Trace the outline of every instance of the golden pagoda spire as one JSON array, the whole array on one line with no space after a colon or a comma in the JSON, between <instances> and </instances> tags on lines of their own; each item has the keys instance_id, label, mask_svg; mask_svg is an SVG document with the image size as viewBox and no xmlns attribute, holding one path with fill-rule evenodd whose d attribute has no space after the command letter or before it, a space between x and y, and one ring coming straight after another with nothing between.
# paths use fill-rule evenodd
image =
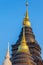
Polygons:
<instances>
[{"instance_id":1,"label":"golden pagoda spire","mask_svg":"<svg viewBox=\"0 0 43 65\"><path fill-rule=\"evenodd\" d=\"M29 49L26 43L25 35L25 31L23 26L23 36L21 42L21 43L18 48L18 52L29 52Z\"/></svg>"},{"instance_id":2,"label":"golden pagoda spire","mask_svg":"<svg viewBox=\"0 0 43 65\"><path fill-rule=\"evenodd\" d=\"M12 65L12 63L10 59L10 54L9 45L9 41L8 43L8 47L5 59L3 65Z\"/></svg>"},{"instance_id":3,"label":"golden pagoda spire","mask_svg":"<svg viewBox=\"0 0 43 65\"><path fill-rule=\"evenodd\" d=\"M29 22L28 11L28 1L26 0L26 13L23 23L24 26L30 27L31 25L30 20Z\"/></svg>"}]
</instances>

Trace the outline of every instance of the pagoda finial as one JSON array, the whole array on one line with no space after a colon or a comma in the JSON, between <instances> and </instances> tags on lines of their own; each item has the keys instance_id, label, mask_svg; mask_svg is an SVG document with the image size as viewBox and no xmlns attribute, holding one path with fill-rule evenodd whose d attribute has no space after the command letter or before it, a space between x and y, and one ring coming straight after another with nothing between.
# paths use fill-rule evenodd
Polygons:
<instances>
[{"instance_id":1,"label":"pagoda finial","mask_svg":"<svg viewBox=\"0 0 43 65\"><path fill-rule=\"evenodd\" d=\"M26 0L26 13L23 23L24 26L28 27L32 26L31 25L28 14L28 1Z\"/></svg>"},{"instance_id":2,"label":"pagoda finial","mask_svg":"<svg viewBox=\"0 0 43 65\"><path fill-rule=\"evenodd\" d=\"M6 58L10 58L10 54L9 45L9 41L8 43L8 47L6 55Z\"/></svg>"},{"instance_id":3,"label":"pagoda finial","mask_svg":"<svg viewBox=\"0 0 43 65\"><path fill-rule=\"evenodd\" d=\"M9 51L9 41L8 43L8 53Z\"/></svg>"},{"instance_id":4,"label":"pagoda finial","mask_svg":"<svg viewBox=\"0 0 43 65\"><path fill-rule=\"evenodd\" d=\"M28 19L29 18L28 15L28 1L26 0L26 18Z\"/></svg>"},{"instance_id":5,"label":"pagoda finial","mask_svg":"<svg viewBox=\"0 0 43 65\"><path fill-rule=\"evenodd\" d=\"M26 6L28 6L28 0L26 0Z\"/></svg>"},{"instance_id":6,"label":"pagoda finial","mask_svg":"<svg viewBox=\"0 0 43 65\"><path fill-rule=\"evenodd\" d=\"M12 65L12 63L10 59L10 54L9 45L9 41L8 43L8 47L7 52L5 58L3 65Z\"/></svg>"},{"instance_id":7,"label":"pagoda finial","mask_svg":"<svg viewBox=\"0 0 43 65\"><path fill-rule=\"evenodd\" d=\"M26 0L26 10L28 10L28 1Z\"/></svg>"},{"instance_id":8,"label":"pagoda finial","mask_svg":"<svg viewBox=\"0 0 43 65\"><path fill-rule=\"evenodd\" d=\"M22 38L21 43L18 48L18 52L28 52L29 50L29 49L26 43L25 34L25 30L23 26L23 34Z\"/></svg>"}]
</instances>

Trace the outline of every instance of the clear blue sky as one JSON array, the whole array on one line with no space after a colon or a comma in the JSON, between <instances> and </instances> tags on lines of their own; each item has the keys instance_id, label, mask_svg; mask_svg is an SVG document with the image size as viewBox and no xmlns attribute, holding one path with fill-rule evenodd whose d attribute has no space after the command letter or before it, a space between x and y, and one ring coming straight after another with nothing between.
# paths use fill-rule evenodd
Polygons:
<instances>
[{"instance_id":1,"label":"clear blue sky","mask_svg":"<svg viewBox=\"0 0 43 65\"><path fill-rule=\"evenodd\" d=\"M7 48L8 42L10 42L10 51L11 49L11 45L15 43L18 38L19 35L22 27L22 24L23 20L26 10L25 4L26 0L0 0L0 65L2 65L3 62L5 57ZM36 37L36 39L41 47L42 51L42 55L43 55L43 0L28 0L29 2L29 9L28 7L29 12L29 16L31 24L31 26ZM42 57L43 57L43 56L42 56Z\"/></svg>"}]
</instances>

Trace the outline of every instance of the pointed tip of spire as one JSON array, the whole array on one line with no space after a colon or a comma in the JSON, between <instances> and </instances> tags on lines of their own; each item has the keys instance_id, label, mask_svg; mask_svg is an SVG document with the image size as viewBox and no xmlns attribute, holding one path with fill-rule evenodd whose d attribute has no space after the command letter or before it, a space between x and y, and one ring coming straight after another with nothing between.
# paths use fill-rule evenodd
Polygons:
<instances>
[{"instance_id":1,"label":"pointed tip of spire","mask_svg":"<svg viewBox=\"0 0 43 65\"><path fill-rule=\"evenodd\" d=\"M8 45L7 52L5 58L3 65L7 65L5 64L9 65L12 65L12 63L10 59L10 51L9 47L9 43L8 41Z\"/></svg>"},{"instance_id":2,"label":"pointed tip of spire","mask_svg":"<svg viewBox=\"0 0 43 65\"><path fill-rule=\"evenodd\" d=\"M9 41L8 43L8 52L9 50Z\"/></svg>"},{"instance_id":3,"label":"pointed tip of spire","mask_svg":"<svg viewBox=\"0 0 43 65\"><path fill-rule=\"evenodd\" d=\"M26 45L26 41L25 34L25 29L23 25L23 34L21 42L22 45Z\"/></svg>"},{"instance_id":4,"label":"pointed tip of spire","mask_svg":"<svg viewBox=\"0 0 43 65\"><path fill-rule=\"evenodd\" d=\"M29 19L28 12L28 1L26 0L26 14L25 18L28 19Z\"/></svg>"},{"instance_id":5,"label":"pointed tip of spire","mask_svg":"<svg viewBox=\"0 0 43 65\"><path fill-rule=\"evenodd\" d=\"M26 8L28 5L28 1L26 0Z\"/></svg>"},{"instance_id":6,"label":"pointed tip of spire","mask_svg":"<svg viewBox=\"0 0 43 65\"><path fill-rule=\"evenodd\" d=\"M8 43L8 47L6 55L6 58L10 58L10 52L9 45L9 41Z\"/></svg>"},{"instance_id":7,"label":"pointed tip of spire","mask_svg":"<svg viewBox=\"0 0 43 65\"><path fill-rule=\"evenodd\" d=\"M28 1L26 0L26 13L23 23L24 26L30 27L31 25L28 14Z\"/></svg>"}]
</instances>

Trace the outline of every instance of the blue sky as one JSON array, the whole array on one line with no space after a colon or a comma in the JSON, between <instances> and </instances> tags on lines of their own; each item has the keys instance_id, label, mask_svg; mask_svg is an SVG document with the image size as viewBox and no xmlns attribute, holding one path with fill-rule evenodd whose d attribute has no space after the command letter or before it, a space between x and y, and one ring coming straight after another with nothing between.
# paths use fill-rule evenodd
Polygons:
<instances>
[{"instance_id":1,"label":"blue sky","mask_svg":"<svg viewBox=\"0 0 43 65\"><path fill-rule=\"evenodd\" d=\"M26 0L0 0L0 65L2 65L3 62L5 57L7 48L8 42L10 42L10 51L11 49L11 45L15 43L17 40L21 30L22 26L22 24L26 10L25 4L26 2ZM29 7L28 7L30 22L31 22L31 26L36 37L36 39L41 47L42 51L42 54L41 54L42 58L43 58L43 56L42 57L43 54L43 0L29 0Z\"/></svg>"}]
</instances>

